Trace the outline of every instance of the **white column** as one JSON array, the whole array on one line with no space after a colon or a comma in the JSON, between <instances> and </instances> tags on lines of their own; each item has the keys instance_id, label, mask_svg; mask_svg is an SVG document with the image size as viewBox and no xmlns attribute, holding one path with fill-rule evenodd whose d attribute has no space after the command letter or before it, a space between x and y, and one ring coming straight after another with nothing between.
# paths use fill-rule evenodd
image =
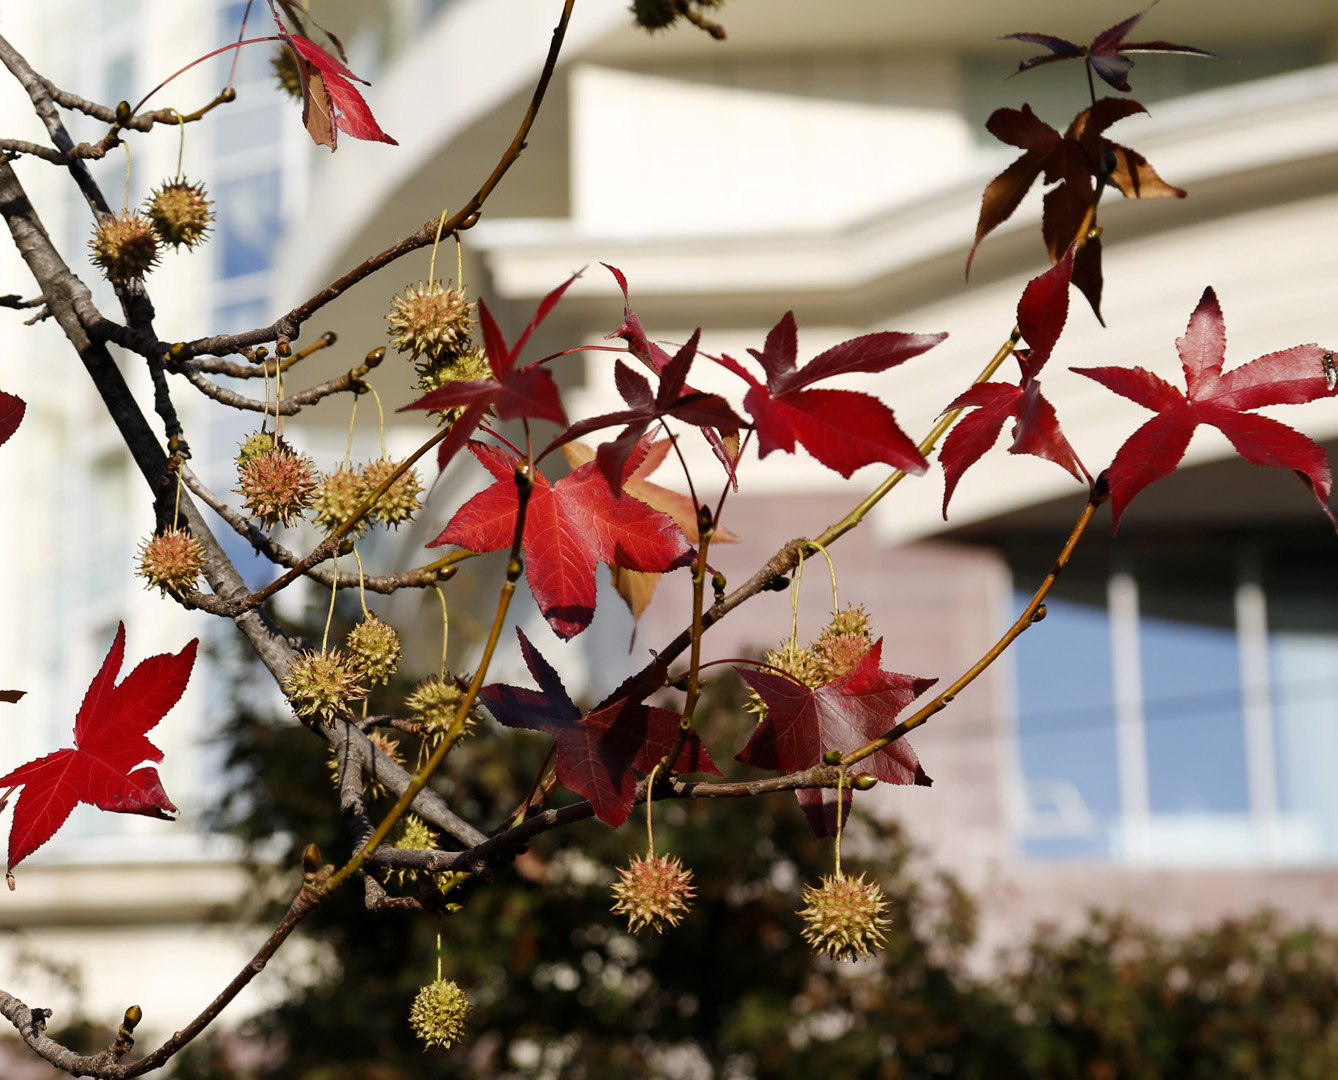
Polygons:
<instances>
[{"instance_id":1,"label":"white column","mask_svg":"<svg viewBox=\"0 0 1338 1080\"><path fill-rule=\"evenodd\" d=\"M1127 862L1145 862L1148 857L1149 823L1149 797L1146 736L1144 723L1137 586L1133 576L1125 570L1112 573L1108 586L1108 603L1110 612L1112 680L1115 711L1117 760L1120 791L1122 855Z\"/></svg>"},{"instance_id":2,"label":"white column","mask_svg":"<svg viewBox=\"0 0 1338 1080\"><path fill-rule=\"evenodd\" d=\"M1261 583L1257 554L1246 551L1239 560L1238 583L1235 593L1235 612L1240 667L1248 798L1250 807L1253 855L1262 861L1275 861L1278 857L1278 796L1269 665L1266 601Z\"/></svg>"}]
</instances>

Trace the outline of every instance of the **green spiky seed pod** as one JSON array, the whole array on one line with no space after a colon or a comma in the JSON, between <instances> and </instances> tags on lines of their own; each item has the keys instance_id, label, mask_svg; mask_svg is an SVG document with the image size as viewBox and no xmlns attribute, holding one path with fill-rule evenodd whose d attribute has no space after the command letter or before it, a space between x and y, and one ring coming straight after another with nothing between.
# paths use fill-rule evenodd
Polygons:
<instances>
[{"instance_id":1,"label":"green spiky seed pod","mask_svg":"<svg viewBox=\"0 0 1338 1080\"><path fill-rule=\"evenodd\" d=\"M407 287L403 298L397 295L392 298L390 311L386 317L390 324L390 342L397 350L414 358L423 356L435 361L447 353L461 352L469 349L472 305L463 292L435 280L425 286L421 281L415 286Z\"/></svg>"},{"instance_id":2,"label":"green spiky seed pod","mask_svg":"<svg viewBox=\"0 0 1338 1080\"><path fill-rule=\"evenodd\" d=\"M437 676L431 676L420 683L405 701L405 706L434 736L439 737L449 729L465 696L465 691L454 680ZM474 719L472 714L466 719L465 730L469 731Z\"/></svg>"},{"instance_id":3,"label":"green spiky seed pod","mask_svg":"<svg viewBox=\"0 0 1338 1080\"><path fill-rule=\"evenodd\" d=\"M413 514L420 508L419 496L421 485L416 469L410 468L392 484L388 490L377 500L370 513L371 520L398 528L400 524L411 519ZM365 491L364 496L369 495L399 467L399 463L389 459L382 459L366 464L361 471L361 478Z\"/></svg>"},{"instance_id":4,"label":"green spiky seed pod","mask_svg":"<svg viewBox=\"0 0 1338 1080\"><path fill-rule=\"evenodd\" d=\"M611 910L627 917L630 931L638 933L647 929L662 934L666 924L676 927L684 914L688 911L695 891L691 884L692 872L685 869L677 857L652 855L648 857L634 856L627 868L618 868L619 879L610 886L616 901Z\"/></svg>"},{"instance_id":5,"label":"green spiky seed pod","mask_svg":"<svg viewBox=\"0 0 1338 1080\"><path fill-rule=\"evenodd\" d=\"M240 469L238 494L243 495L245 508L268 528L278 524L286 525L301 517L309 502L315 485L313 464L310 459L282 446L268 452L255 455Z\"/></svg>"},{"instance_id":6,"label":"green spiky seed pod","mask_svg":"<svg viewBox=\"0 0 1338 1080\"><path fill-rule=\"evenodd\" d=\"M348 468L342 467L333 473L325 474L314 488L310 507L314 524L328 534L342 525L360 505L368 493L360 474ZM366 532L368 518L364 516L355 524L347 535L359 538Z\"/></svg>"},{"instance_id":7,"label":"green spiky seed pod","mask_svg":"<svg viewBox=\"0 0 1338 1080\"><path fill-rule=\"evenodd\" d=\"M373 614L355 626L350 632L345 642L345 646L361 672L364 682L369 686L375 686L389 681L398 666L401 653L400 640L394 628Z\"/></svg>"},{"instance_id":8,"label":"green spiky seed pod","mask_svg":"<svg viewBox=\"0 0 1338 1080\"><path fill-rule=\"evenodd\" d=\"M204 563L205 555L203 547L198 540L180 528L174 528L153 536L144 542L140 549L138 574L146 579L148 588L158 587L165 596L167 592L184 593L194 588Z\"/></svg>"},{"instance_id":9,"label":"green spiky seed pod","mask_svg":"<svg viewBox=\"0 0 1338 1080\"><path fill-rule=\"evenodd\" d=\"M674 0L633 0L631 8L636 25L649 31L655 31L669 27L677 20L680 14Z\"/></svg>"},{"instance_id":10,"label":"green spiky seed pod","mask_svg":"<svg viewBox=\"0 0 1338 1080\"><path fill-rule=\"evenodd\" d=\"M425 851L437 850L439 843L438 834L414 814L405 814L395 826L395 838L391 845L395 849L402 850ZM386 880L397 882L401 885L418 880L419 874L418 869L394 867L386 869Z\"/></svg>"},{"instance_id":11,"label":"green spiky seed pod","mask_svg":"<svg viewBox=\"0 0 1338 1080\"><path fill-rule=\"evenodd\" d=\"M92 260L112 283L123 284L140 279L155 267L159 258L159 246L158 237L151 222L139 213L128 212L120 215L102 216L89 243Z\"/></svg>"},{"instance_id":12,"label":"green spiky seed pod","mask_svg":"<svg viewBox=\"0 0 1338 1080\"><path fill-rule=\"evenodd\" d=\"M293 49L284 44L277 46L271 61L271 65L274 76L282 89L296 99L302 99L302 87L297 58Z\"/></svg>"},{"instance_id":13,"label":"green spiky seed pod","mask_svg":"<svg viewBox=\"0 0 1338 1080\"><path fill-rule=\"evenodd\" d=\"M411 1007L409 1018L412 1029L428 1048L436 1046L447 1049L461 1038L471 1007L466 994L454 981L438 979L420 989Z\"/></svg>"},{"instance_id":14,"label":"green spiky seed pod","mask_svg":"<svg viewBox=\"0 0 1338 1080\"><path fill-rule=\"evenodd\" d=\"M815 951L823 952L838 960L853 960L866 958L883 948L885 941L883 930L890 922L882 916L887 906L881 889L876 883L866 882L862 874L856 878L839 874L822 877L820 889L806 886L803 891L805 907L798 913L805 922L803 937Z\"/></svg>"},{"instance_id":15,"label":"green spiky seed pod","mask_svg":"<svg viewBox=\"0 0 1338 1080\"><path fill-rule=\"evenodd\" d=\"M421 359L417 366L419 388L427 393L457 381L495 381L492 369L483 348L477 346L458 353L445 353L436 360ZM464 405L440 410L435 413L441 423L453 423L464 410ZM490 407L488 413L493 413Z\"/></svg>"},{"instance_id":16,"label":"green spiky seed pod","mask_svg":"<svg viewBox=\"0 0 1338 1080\"><path fill-rule=\"evenodd\" d=\"M203 241L213 218L210 200L206 199L203 184L191 184L179 179L165 182L152 195L146 205L145 211L157 234L164 244L171 243L176 250L184 245L191 249Z\"/></svg>"},{"instance_id":17,"label":"green spiky seed pod","mask_svg":"<svg viewBox=\"0 0 1338 1080\"><path fill-rule=\"evenodd\" d=\"M318 716L328 722L337 717L349 715L352 705L366 696L367 691L362 682L359 672L349 655L337 649L321 653L310 651L303 652L292 665L283 685L283 690L295 714L300 717Z\"/></svg>"},{"instance_id":18,"label":"green spiky seed pod","mask_svg":"<svg viewBox=\"0 0 1338 1080\"><path fill-rule=\"evenodd\" d=\"M250 433L240 445L235 461L239 470L247 464L258 455L270 453L278 446L284 445L281 441L277 440L273 434L261 431Z\"/></svg>"}]
</instances>

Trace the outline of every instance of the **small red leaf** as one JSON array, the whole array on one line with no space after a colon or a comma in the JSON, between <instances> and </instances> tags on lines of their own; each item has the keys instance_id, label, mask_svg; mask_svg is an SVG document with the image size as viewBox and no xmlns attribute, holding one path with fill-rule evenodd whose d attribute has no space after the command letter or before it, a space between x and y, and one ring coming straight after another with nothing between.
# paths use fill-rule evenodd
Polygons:
<instances>
[{"instance_id":1,"label":"small red leaf","mask_svg":"<svg viewBox=\"0 0 1338 1080\"><path fill-rule=\"evenodd\" d=\"M141 763L162 761L163 753L145 737L179 699L189 681L198 643L193 639L180 653L153 656L139 664L118 686L114 681L123 661L125 630L121 623L110 651L87 691L75 721L75 748L58 750L0 777L0 787L24 785L15 807L7 860L10 870L49 839L60 827L78 802L87 803L108 811L133 813L167 819L177 809L167 797L156 770Z\"/></svg>"},{"instance_id":2,"label":"small red leaf","mask_svg":"<svg viewBox=\"0 0 1338 1080\"><path fill-rule=\"evenodd\" d=\"M0 391L0 444L6 442L17 430L25 414L27 404L19 397Z\"/></svg>"},{"instance_id":3,"label":"small red leaf","mask_svg":"<svg viewBox=\"0 0 1338 1080\"><path fill-rule=\"evenodd\" d=\"M634 803L636 783L633 769L647 772L672 749L679 730L679 714L643 703L645 698L664 685L664 666L657 664L627 681L586 715L572 702L556 672L518 627L522 655L540 690L496 684L483 688L479 697L499 723L509 727L541 731L557 738L556 774L562 786L589 799L598 819L615 828L626 820ZM689 733L674 771L720 773L694 731Z\"/></svg>"},{"instance_id":4,"label":"small red leaf","mask_svg":"<svg viewBox=\"0 0 1338 1080\"><path fill-rule=\"evenodd\" d=\"M287 33L280 23L280 36L293 50L297 61L303 96L303 121L315 143L336 150L338 133L343 132L355 138L398 145L396 141L380 128L366 102L353 83L366 82L355 75L336 58L315 43L300 35Z\"/></svg>"},{"instance_id":5,"label":"small red leaf","mask_svg":"<svg viewBox=\"0 0 1338 1080\"><path fill-rule=\"evenodd\" d=\"M736 759L748 765L789 773L819 765L827 750L853 751L892 729L897 714L938 680L891 673L880 668L882 639L877 640L847 674L813 689L783 675L765 671L736 670L767 705L767 714ZM901 739L861 760L859 768L889 783L928 786L931 782L906 739Z\"/></svg>"}]
</instances>

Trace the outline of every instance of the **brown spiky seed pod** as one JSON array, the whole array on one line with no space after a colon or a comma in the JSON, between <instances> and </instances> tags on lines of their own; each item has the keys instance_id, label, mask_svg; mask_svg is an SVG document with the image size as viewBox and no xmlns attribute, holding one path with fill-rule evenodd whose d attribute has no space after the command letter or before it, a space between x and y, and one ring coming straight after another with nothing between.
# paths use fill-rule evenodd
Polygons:
<instances>
[{"instance_id":1,"label":"brown spiky seed pod","mask_svg":"<svg viewBox=\"0 0 1338 1080\"><path fill-rule=\"evenodd\" d=\"M400 641L395 629L372 613L367 618L355 626L346 637L345 646L361 673L366 684L372 687L387 682L398 667L401 654Z\"/></svg>"},{"instance_id":2,"label":"brown spiky seed pod","mask_svg":"<svg viewBox=\"0 0 1338 1080\"><path fill-rule=\"evenodd\" d=\"M471 1008L466 993L453 981L439 979L422 987L415 998L409 1016L411 1027L427 1048L435 1046L448 1048L460 1039Z\"/></svg>"},{"instance_id":3,"label":"brown spiky seed pod","mask_svg":"<svg viewBox=\"0 0 1338 1080\"><path fill-rule=\"evenodd\" d=\"M139 213L127 212L119 215L106 215L101 218L89 243L92 260L110 281L121 284L140 279L157 265L159 257L158 236L151 222Z\"/></svg>"},{"instance_id":4,"label":"brown spiky seed pod","mask_svg":"<svg viewBox=\"0 0 1338 1080\"><path fill-rule=\"evenodd\" d=\"M192 248L203 241L213 219L211 200L206 199L203 184L190 184L183 180L164 181L160 188L154 191L146 205L145 211L159 237L165 245L169 243L176 249L183 245Z\"/></svg>"},{"instance_id":5,"label":"brown spiky seed pod","mask_svg":"<svg viewBox=\"0 0 1338 1080\"><path fill-rule=\"evenodd\" d=\"M429 851L437 849L439 842L438 834L414 814L406 814L400 820L395 829L395 838L391 846L399 850ZM393 880L401 884L417 880L419 872L416 868L387 868L386 880Z\"/></svg>"},{"instance_id":6,"label":"brown spiky seed pod","mask_svg":"<svg viewBox=\"0 0 1338 1080\"><path fill-rule=\"evenodd\" d=\"M853 960L866 958L883 948L885 941L883 930L890 922L882 916L887 906L881 889L875 882L866 882L862 873L858 878L838 874L821 878L821 888L806 886L803 891L805 907L798 913L805 922L803 937L816 951L824 952L838 960Z\"/></svg>"},{"instance_id":7,"label":"brown spiky seed pod","mask_svg":"<svg viewBox=\"0 0 1338 1080\"><path fill-rule=\"evenodd\" d=\"M871 621L862 608L851 606L835 614L829 624L823 631L811 649L822 677L819 684L829 682L846 674L855 666L873 644Z\"/></svg>"},{"instance_id":8,"label":"brown spiky seed pod","mask_svg":"<svg viewBox=\"0 0 1338 1080\"><path fill-rule=\"evenodd\" d=\"M313 522L328 535L344 523L358 507L368 493L360 474L346 467L342 467L332 473L325 474L314 488L310 506ZM367 529L367 517L363 516L347 533L355 538L361 537Z\"/></svg>"},{"instance_id":9,"label":"brown spiky seed pod","mask_svg":"<svg viewBox=\"0 0 1338 1080\"><path fill-rule=\"evenodd\" d=\"M287 44L280 44L276 48L271 60L271 65L274 76L282 89L296 99L302 99L302 86L296 53Z\"/></svg>"},{"instance_id":10,"label":"brown spiky seed pod","mask_svg":"<svg viewBox=\"0 0 1338 1080\"><path fill-rule=\"evenodd\" d=\"M691 884L692 872L685 869L677 857L652 855L648 857L634 856L627 868L618 868L619 879L610 886L616 901L611 910L627 917L630 931L638 933L647 928L661 934L666 924L676 927L682 917L689 909L695 890Z\"/></svg>"},{"instance_id":11,"label":"brown spiky seed pod","mask_svg":"<svg viewBox=\"0 0 1338 1080\"><path fill-rule=\"evenodd\" d=\"M362 683L360 673L348 655L338 649L320 653L308 650L298 656L284 681L283 690L295 714L300 717L318 716L327 721L349 714L352 705L366 696L367 691Z\"/></svg>"},{"instance_id":12,"label":"brown spiky seed pod","mask_svg":"<svg viewBox=\"0 0 1338 1080\"><path fill-rule=\"evenodd\" d=\"M435 280L425 286L421 281L415 286L407 287L403 298L397 295L392 298L390 311L386 317L390 324L390 340L397 350L414 358L422 356L435 360L447 353L460 352L469 349L472 305L463 292Z\"/></svg>"},{"instance_id":13,"label":"brown spiky seed pod","mask_svg":"<svg viewBox=\"0 0 1338 1080\"><path fill-rule=\"evenodd\" d=\"M419 500L421 485L416 469L411 467L393 483L374 505L369 515L373 521L397 527L403 522L410 520L421 504ZM366 464L361 471L361 479L365 490L364 498L385 482L400 464L389 459L383 459Z\"/></svg>"},{"instance_id":14,"label":"brown spiky seed pod","mask_svg":"<svg viewBox=\"0 0 1338 1080\"><path fill-rule=\"evenodd\" d=\"M138 574L146 579L148 588L158 587L164 596L169 591L182 594L194 588L204 563L205 553L202 545L198 540L180 528L174 528L148 538L140 548Z\"/></svg>"},{"instance_id":15,"label":"brown spiky seed pod","mask_svg":"<svg viewBox=\"0 0 1338 1080\"><path fill-rule=\"evenodd\" d=\"M309 458L281 446L253 456L240 470L238 493L244 497L244 506L268 528L278 524L286 525L301 517L309 502L315 485L313 464Z\"/></svg>"},{"instance_id":16,"label":"brown spiky seed pod","mask_svg":"<svg viewBox=\"0 0 1338 1080\"><path fill-rule=\"evenodd\" d=\"M673 0L633 0L631 7L635 23L642 28L651 31L667 28L677 20L680 13Z\"/></svg>"}]
</instances>

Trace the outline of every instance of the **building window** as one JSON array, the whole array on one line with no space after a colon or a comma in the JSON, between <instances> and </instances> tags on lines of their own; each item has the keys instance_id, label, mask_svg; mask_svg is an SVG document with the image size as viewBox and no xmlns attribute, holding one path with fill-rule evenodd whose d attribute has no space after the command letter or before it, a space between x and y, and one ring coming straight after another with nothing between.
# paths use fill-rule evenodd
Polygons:
<instances>
[{"instance_id":1,"label":"building window","mask_svg":"<svg viewBox=\"0 0 1338 1080\"><path fill-rule=\"evenodd\" d=\"M1338 786L1330 780L1338 762L1338 578L1329 550L1303 536L1269 535L1212 544L1191 540L1121 543L1110 557L1075 561L1049 602L1047 619L1021 637L1012 651L1015 680L1020 845L1026 857L1108 859L1145 864L1202 865L1330 861L1338 857ZM1044 570L1020 548L1010 559L1019 589L1039 580Z\"/></svg>"}]
</instances>

